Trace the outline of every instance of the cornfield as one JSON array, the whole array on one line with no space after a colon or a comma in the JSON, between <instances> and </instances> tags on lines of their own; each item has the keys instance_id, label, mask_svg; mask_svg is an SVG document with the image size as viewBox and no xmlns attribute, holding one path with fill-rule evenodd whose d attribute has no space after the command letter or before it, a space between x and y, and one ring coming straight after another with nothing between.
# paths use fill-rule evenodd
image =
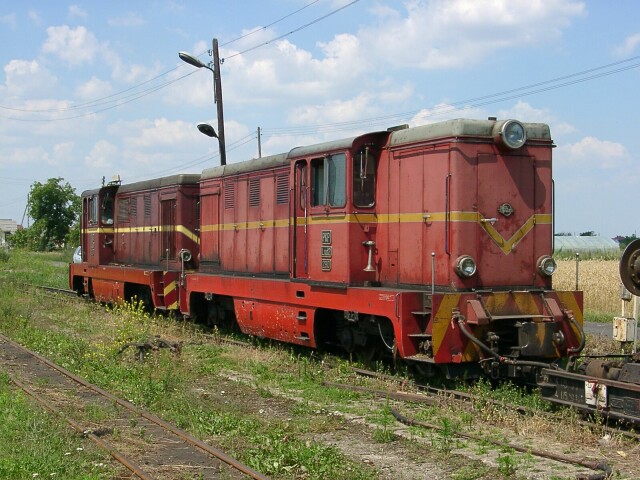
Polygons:
<instances>
[{"instance_id":1,"label":"cornfield","mask_svg":"<svg viewBox=\"0 0 640 480\"><path fill-rule=\"evenodd\" d=\"M621 284L619 273L619 260L600 260L594 259L592 260L581 260L579 264L579 278L578 289L584 291L584 301L585 319L594 320L598 318L603 319L621 315L622 302L620 298ZM556 259L558 268L553 278L554 288L558 290L574 290L576 282L576 264L574 260L566 260ZM627 304L627 314L631 315L631 305Z\"/></svg>"}]
</instances>

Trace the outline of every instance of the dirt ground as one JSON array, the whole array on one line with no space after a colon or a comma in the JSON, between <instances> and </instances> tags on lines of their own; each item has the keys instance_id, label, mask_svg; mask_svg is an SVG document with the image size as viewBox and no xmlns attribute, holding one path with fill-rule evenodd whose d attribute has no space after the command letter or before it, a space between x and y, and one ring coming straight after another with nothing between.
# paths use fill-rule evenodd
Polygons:
<instances>
[{"instance_id":1,"label":"dirt ground","mask_svg":"<svg viewBox=\"0 0 640 480\"><path fill-rule=\"evenodd\" d=\"M475 442L456 439L450 451L444 452L440 449L438 433L426 431L419 434L413 429L398 423L390 426L391 440L385 443L374 437L379 425L370 424L362 417L328 410L319 406L316 415L324 417L337 424L337 428L312 436L312 440L337 447L345 455L376 467L382 479L395 480L441 479L445 480L511 478L539 480L551 480L585 478L601 472L578 466L517 452L505 452L499 448L479 444ZM546 438L539 438L529 447L569 456L578 460L604 461L614 466L614 479L640 479L639 446L623 451L618 441L610 438L601 439L593 448L581 444L580 454L576 454L570 446ZM306 399L286 394L278 390L270 389L271 396L265 398L246 390L256 389L255 382L251 377L224 371L224 380L217 385L226 401L241 401L244 408L260 415L284 418L290 415L296 403L306 403ZM514 443L522 444L522 439L518 432L506 432L505 436L511 436ZM211 397L217 397L216 392L208 392ZM242 400L248 397L252 398L249 403ZM384 399L371 402L386 402Z\"/></svg>"}]
</instances>

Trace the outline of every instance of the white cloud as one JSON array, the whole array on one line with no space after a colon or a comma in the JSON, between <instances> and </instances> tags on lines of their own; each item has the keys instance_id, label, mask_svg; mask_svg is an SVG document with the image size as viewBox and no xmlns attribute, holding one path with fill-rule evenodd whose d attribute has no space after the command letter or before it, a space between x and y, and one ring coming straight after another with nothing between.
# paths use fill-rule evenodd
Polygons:
<instances>
[{"instance_id":1,"label":"white cloud","mask_svg":"<svg viewBox=\"0 0 640 480\"><path fill-rule=\"evenodd\" d=\"M75 161L74 149L75 145L73 141L63 142L54 144L52 150L51 154L49 157L49 165L60 167L66 165L73 165Z\"/></svg>"},{"instance_id":2,"label":"white cloud","mask_svg":"<svg viewBox=\"0 0 640 480\"><path fill-rule=\"evenodd\" d=\"M68 26L64 25L55 27L48 27L47 30L48 37L43 45L43 52L54 55L71 65L79 65L83 63L92 63L97 53L101 50L101 46L95 36L82 25L73 29Z\"/></svg>"},{"instance_id":3,"label":"white cloud","mask_svg":"<svg viewBox=\"0 0 640 480\"><path fill-rule=\"evenodd\" d=\"M50 161L50 157L44 148L40 146L35 146L33 147L17 148L7 153L0 156L0 164L4 163L6 166L13 165L32 165L36 166L42 164L43 162L48 164Z\"/></svg>"},{"instance_id":4,"label":"white cloud","mask_svg":"<svg viewBox=\"0 0 640 480\"><path fill-rule=\"evenodd\" d=\"M576 143L560 146L554 156L557 159L564 164L581 167L577 170L583 172L595 170L609 170L618 169L628 164L630 160L630 156L624 145L619 143L605 140L601 140L595 137L587 136Z\"/></svg>"},{"instance_id":5,"label":"white cloud","mask_svg":"<svg viewBox=\"0 0 640 480\"><path fill-rule=\"evenodd\" d=\"M380 7L372 11L380 18L377 26L364 28L359 35L362 43L379 58L384 58L394 66L408 66L429 69L458 68L477 63L501 50L548 42L559 37L563 29L576 17L585 14L585 4L575 0L550 0L546 1L514 0L507 2L499 0L433 0L429 1L414 1L405 3L406 12L392 11L388 8Z\"/></svg>"},{"instance_id":6,"label":"white cloud","mask_svg":"<svg viewBox=\"0 0 640 480\"><path fill-rule=\"evenodd\" d=\"M636 33L627 37L622 45L620 45L614 49L615 55L619 57L625 57L629 56L633 54L640 43L640 33Z\"/></svg>"},{"instance_id":7,"label":"white cloud","mask_svg":"<svg viewBox=\"0 0 640 480\"><path fill-rule=\"evenodd\" d=\"M27 13L28 16L33 23L38 26L42 25L42 19L39 12L33 9L29 9Z\"/></svg>"},{"instance_id":8,"label":"white cloud","mask_svg":"<svg viewBox=\"0 0 640 480\"><path fill-rule=\"evenodd\" d=\"M75 91L77 97L84 100L92 100L109 95L113 90L110 82L102 80L94 76L90 80L78 86Z\"/></svg>"},{"instance_id":9,"label":"white cloud","mask_svg":"<svg viewBox=\"0 0 640 480\"><path fill-rule=\"evenodd\" d=\"M534 108L529 103L519 100L511 109L498 110L497 117L500 119L506 119L511 118L526 122L537 123L545 123L550 125L552 137L555 138L565 136L576 131L575 127L565 122L560 121L549 109L543 108Z\"/></svg>"},{"instance_id":10,"label":"white cloud","mask_svg":"<svg viewBox=\"0 0 640 480\"><path fill-rule=\"evenodd\" d=\"M146 23L143 17L136 13L132 12L127 12L124 16L109 18L107 22L109 26L116 27L135 27L143 25Z\"/></svg>"},{"instance_id":11,"label":"white cloud","mask_svg":"<svg viewBox=\"0 0 640 480\"><path fill-rule=\"evenodd\" d=\"M464 117L465 118L486 118L488 114L483 110L478 108L467 106L456 106L444 102L436 105L432 108L425 108L416 113L409 121L409 125L413 127L438 122Z\"/></svg>"},{"instance_id":12,"label":"white cloud","mask_svg":"<svg viewBox=\"0 0 640 480\"><path fill-rule=\"evenodd\" d=\"M293 109L289 115L288 122L293 125L306 124L328 124L346 122L374 116L381 113L381 112L369 94L363 93L352 98L344 100L331 100L319 105L309 105Z\"/></svg>"},{"instance_id":13,"label":"white cloud","mask_svg":"<svg viewBox=\"0 0 640 480\"><path fill-rule=\"evenodd\" d=\"M72 18L87 18L87 12L83 9L77 5L73 4L75 5L70 5L68 9L68 15Z\"/></svg>"},{"instance_id":14,"label":"white cloud","mask_svg":"<svg viewBox=\"0 0 640 480\"><path fill-rule=\"evenodd\" d=\"M90 168L93 172L111 168L115 159L119 158L119 151L117 146L105 140L97 141L90 152L85 158L85 165Z\"/></svg>"},{"instance_id":15,"label":"white cloud","mask_svg":"<svg viewBox=\"0 0 640 480\"><path fill-rule=\"evenodd\" d=\"M11 13L0 17L0 23L14 29L17 27L17 17L15 13Z\"/></svg>"},{"instance_id":16,"label":"white cloud","mask_svg":"<svg viewBox=\"0 0 640 480\"><path fill-rule=\"evenodd\" d=\"M36 92L44 92L49 91L57 84L57 78L35 60L29 61L16 59L10 61L4 68L6 83L6 94L14 96L20 96L29 93L36 96Z\"/></svg>"},{"instance_id":17,"label":"white cloud","mask_svg":"<svg viewBox=\"0 0 640 480\"><path fill-rule=\"evenodd\" d=\"M146 149L155 148L159 146L178 146L186 144L187 141L193 139L195 135L195 130L192 125L182 121L170 121L165 118L160 118L152 121L147 121L138 123L139 128L128 132L127 136L123 139L125 145L129 148L139 148Z\"/></svg>"}]
</instances>

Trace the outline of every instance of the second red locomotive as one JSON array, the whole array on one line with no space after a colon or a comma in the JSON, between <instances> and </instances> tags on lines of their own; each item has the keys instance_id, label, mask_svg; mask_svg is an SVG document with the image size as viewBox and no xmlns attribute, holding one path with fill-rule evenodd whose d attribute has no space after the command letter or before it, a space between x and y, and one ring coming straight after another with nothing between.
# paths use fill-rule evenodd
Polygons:
<instances>
[{"instance_id":1,"label":"second red locomotive","mask_svg":"<svg viewBox=\"0 0 640 480\"><path fill-rule=\"evenodd\" d=\"M552 142L548 125L492 120L455 120L418 127L370 133L347 139L296 148L286 153L205 170L201 176L177 176L129 185L112 185L84 193L82 225L83 263L70 265L70 285L79 292L107 301L128 300L136 295L155 308L170 309L213 324L235 323L246 333L312 347L331 345L366 356L386 352L428 370L439 366L452 375L488 374L494 377L522 377L546 365L577 354L584 344L581 292L552 290L553 215ZM103 211L110 209L113 223L102 222ZM176 302L167 301L167 284L176 297Z\"/></svg>"}]
</instances>

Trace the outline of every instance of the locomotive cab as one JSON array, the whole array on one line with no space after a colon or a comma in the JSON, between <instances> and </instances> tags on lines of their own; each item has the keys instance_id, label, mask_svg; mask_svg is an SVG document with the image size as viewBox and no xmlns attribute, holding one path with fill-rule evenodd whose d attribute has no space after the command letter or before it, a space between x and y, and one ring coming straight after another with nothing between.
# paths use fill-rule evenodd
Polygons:
<instances>
[{"instance_id":1,"label":"locomotive cab","mask_svg":"<svg viewBox=\"0 0 640 480\"><path fill-rule=\"evenodd\" d=\"M294 193L292 207L292 280L314 284L345 287L377 284L377 270L373 264L376 247L378 166L388 132L378 132L341 141L293 149L289 155L293 161Z\"/></svg>"},{"instance_id":2,"label":"locomotive cab","mask_svg":"<svg viewBox=\"0 0 640 480\"><path fill-rule=\"evenodd\" d=\"M69 265L69 285L76 291L101 301L112 303L137 299L150 308L173 310L178 308L180 295L184 293L185 273L197 267L199 239L199 185L200 175L176 175L153 180L121 185L119 180L97 189L83 192L82 199L81 236L82 262Z\"/></svg>"},{"instance_id":3,"label":"locomotive cab","mask_svg":"<svg viewBox=\"0 0 640 480\"><path fill-rule=\"evenodd\" d=\"M82 195L81 239L83 260L89 265L94 266L110 263L114 257L114 222L115 198L118 188L118 184L110 184L99 189L86 192Z\"/></svg>"}]
</instances>

